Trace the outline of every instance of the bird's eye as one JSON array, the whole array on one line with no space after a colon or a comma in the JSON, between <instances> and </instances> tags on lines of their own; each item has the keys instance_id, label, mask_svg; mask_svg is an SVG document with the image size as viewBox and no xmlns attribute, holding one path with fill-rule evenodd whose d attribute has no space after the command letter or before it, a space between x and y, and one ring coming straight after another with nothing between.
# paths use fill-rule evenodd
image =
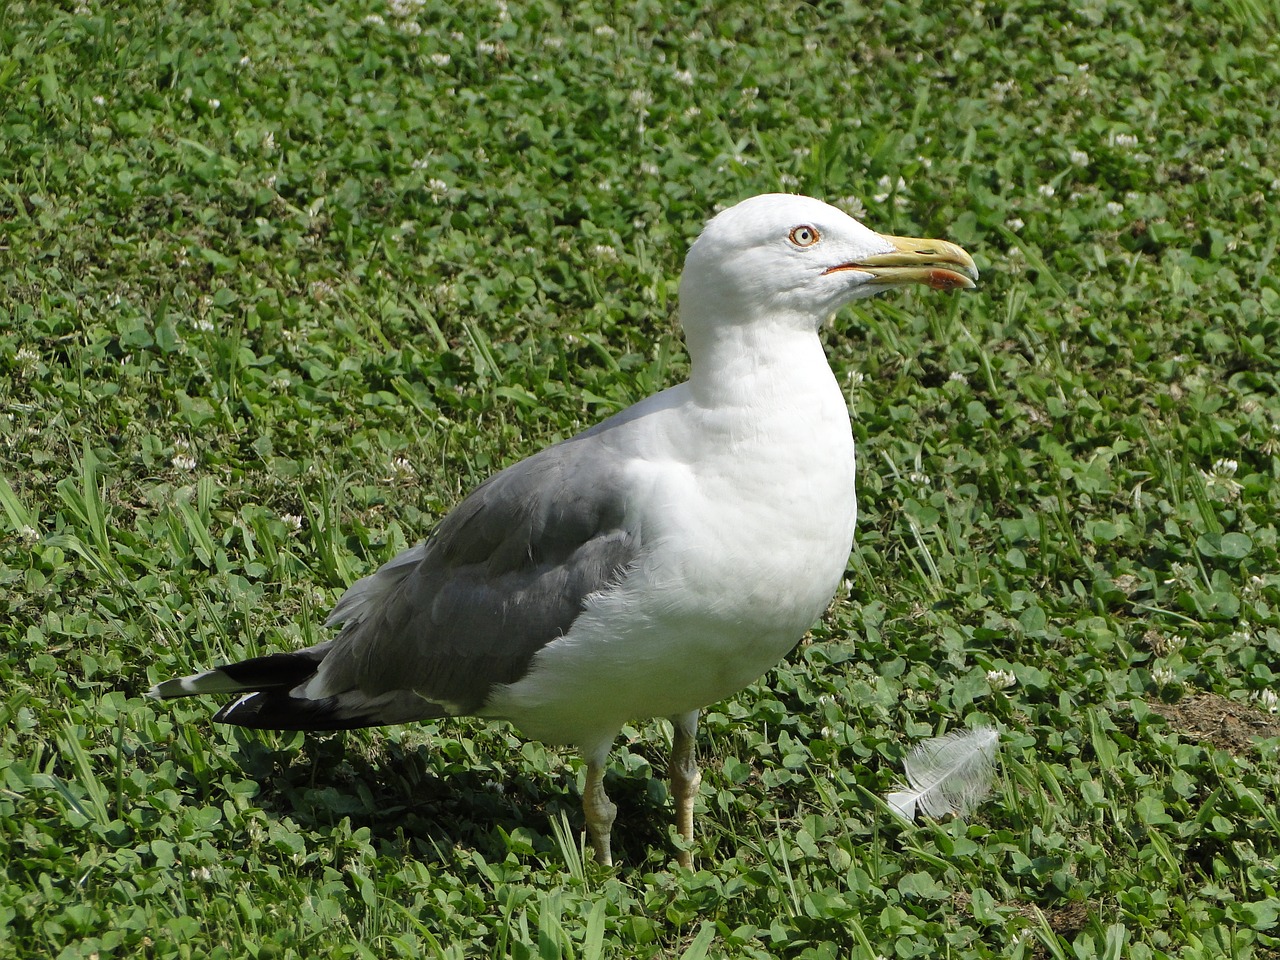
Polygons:
<instances>
[{"instance_id":1,"label":"bird's eye","mask_svg":"<svg viewBox=\"0 0 1280 960\"><path fill-rule=\"evenodd\" d=\"M793 228L789 234L789 239L791 243L798 247L804 248L809 247L817 243L820 238L820 235L816 228L808 225L802 225Z\"/></svg>"}]
</instances>

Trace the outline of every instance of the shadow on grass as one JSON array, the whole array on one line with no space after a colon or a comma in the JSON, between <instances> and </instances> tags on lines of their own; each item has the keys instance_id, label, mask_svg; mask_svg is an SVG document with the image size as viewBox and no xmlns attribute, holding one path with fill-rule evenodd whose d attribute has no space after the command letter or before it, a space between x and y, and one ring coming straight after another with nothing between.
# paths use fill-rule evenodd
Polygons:
<instances>
[{"instance_id":1,"label":"shadow on grass","mask_svg":"<svg viewBox=\"0 0 1280 960\"><path fill-rule=\"evenodd\" d=\"M470 848L490 863L503 861L509 853L559 858L550 826L551 819L565 813L575 833L583 830L581 799L574 767L562 763L544 774L530 773L528 763L514 750L507 760L450 760L431 743L406 745L386 740L365 741L361 733L307 734L301 749L279 744L277 735L235 729L234 760L261 787L256 803L271 816L291 819L305 830L321 833L333 830L346 818L354 829L367 828L382 854L430 862L451 859L451 848ZM615 857L621 864L643 864L653 850L668 845L667 829L672 815L660 782L645 776L612 771L606 775L606 790L619 809L613 837Z\"/></svg>"}]
</instances>

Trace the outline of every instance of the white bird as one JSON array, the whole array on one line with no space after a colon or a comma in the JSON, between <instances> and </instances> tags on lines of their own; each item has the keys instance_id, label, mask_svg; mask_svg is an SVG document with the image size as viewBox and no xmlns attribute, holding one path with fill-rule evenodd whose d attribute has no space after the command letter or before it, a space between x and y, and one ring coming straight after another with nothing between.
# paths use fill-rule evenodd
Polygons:
<instances>
[{"instance_id":1,"label":"white bird","mask_svg":"<svg viewBox=\"0 0 1280 960\"><path fill-rule=\"evenodd\" d=\"M509 720L530 738L578 747L587 763L582 805L597 860L611 865L611 830L617 812L602 786L607 757L623 724L647 717L668 717L675 728L669 771L680 837L693 842L693 806L701 778L694 745L700 709L749 685L787 653L826 609L846 570L856 520L855 451L845 398L826 360L818 330L844 304L910 283L945 289L973 287L978 272L969 254L950 242L879 235L831 205L806 197L771 193L746 200L712 218L687 254L678 295L691 366L690 378L492 476L448 513L424 540L348 588L327 620L337 636L301 651L272 654L159 684L149 692L157 699L211 693L241 693L213 719L254 728L332 730L462 715ZM682 848L677 860L690 866L691 852Z\"/></svg>"}]
</instances>

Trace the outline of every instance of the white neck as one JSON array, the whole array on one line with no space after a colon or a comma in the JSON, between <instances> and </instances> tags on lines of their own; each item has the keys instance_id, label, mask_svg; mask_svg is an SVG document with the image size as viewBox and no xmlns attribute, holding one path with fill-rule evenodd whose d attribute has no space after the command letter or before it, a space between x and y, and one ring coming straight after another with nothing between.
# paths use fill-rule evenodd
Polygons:
<instances>
[{"instance_id":1,"label":"white neck","mask_svg":"<svg viewBox=\"0 0 1280 960\"><path fill-rule=\"evenodd\" d=\"M700 324L686 331L686 341L691 361L690 389L697 403L703 407L791 404L816 391L826 394L834 387L838 390L820 340L810 323L785 324L775 318L768 323L732 324Z\"/></svg>"}]
</instances>

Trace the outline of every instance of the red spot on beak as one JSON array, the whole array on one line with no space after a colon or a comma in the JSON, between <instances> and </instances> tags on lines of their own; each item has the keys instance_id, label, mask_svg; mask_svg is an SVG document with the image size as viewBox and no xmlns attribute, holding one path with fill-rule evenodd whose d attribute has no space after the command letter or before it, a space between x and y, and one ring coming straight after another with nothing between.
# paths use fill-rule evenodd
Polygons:
<instances>
[{"instance_id":1,"label":"red spot on beak","mask_svg":"<svg viewBox=\"0 0 1280 960\"><path fill-rule=\"evenodd\" d=\"M925 281L926 286L936 290L952 290L972 286L971 282L961 275L953 271L939 268L930 271Z\"/></svg>"}]
</instances>

